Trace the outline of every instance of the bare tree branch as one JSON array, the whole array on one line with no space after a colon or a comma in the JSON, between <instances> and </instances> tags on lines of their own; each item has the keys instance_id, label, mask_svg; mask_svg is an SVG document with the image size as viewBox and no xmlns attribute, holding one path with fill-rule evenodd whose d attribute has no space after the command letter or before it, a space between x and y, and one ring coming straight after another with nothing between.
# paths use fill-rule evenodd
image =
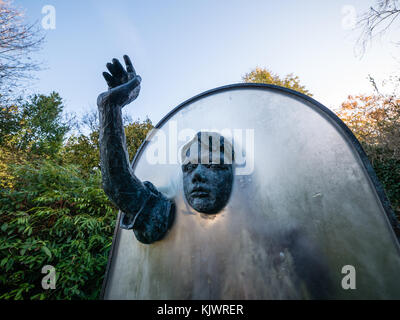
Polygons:
<instances>
[{"instance_id":1,"label":"bare tree branch","mask_svg":"<svg viewBox=\"0 0 400 320\"><path fill-rule=\"evenodd\" d=\"M39 64L30 57L32 53L39 50L44 40L44 36L40 28L37 23L31 24L27 24L24 20L24 15L22 10L13 6L11 0L6 1L0 1L0 102L8 101L12 96L13 89L17 88L24 80L32 79L31 72L39 70Z\"/></svg>"},{"instance_id":2,"label":"bare tree branch","mask_svg":"<svg viewBox=\"0 0 400 320\"><path fill-rule=\"evenodd\" d=\"M378 36L382 36L390 28L400 15L400 5L399 0L376 0L375 5L370 7L368 11L367 11L359 17L357 24L357 28L361 30L361 34L357 41L357 45L360 49L360 55L362 56L365 52L368 45L372 39Z\"/></svg>"}]
</instances>

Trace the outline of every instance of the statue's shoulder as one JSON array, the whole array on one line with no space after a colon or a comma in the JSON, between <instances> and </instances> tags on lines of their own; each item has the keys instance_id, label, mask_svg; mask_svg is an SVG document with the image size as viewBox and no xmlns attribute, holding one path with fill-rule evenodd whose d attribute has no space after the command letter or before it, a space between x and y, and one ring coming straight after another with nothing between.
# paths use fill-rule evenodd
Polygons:
<instances>
[{"instance_id":1,"label":"statue's shoulder","mask_svg":"<svg viewBox=\"0 0 400 320\"><path fill-rule=\"evenodd\" d=\"M141 243L149 244L162 239L171 227L175 216L175 206L174 201L165 197L150 181L146 181L142 184L150 191L150 195L137 215L134 227L133 229L136 237Z\"/></svg>"},{"instance_id":2,"label":"statue's shoulder","mask_svg":"<svg viewBox=\"0 0 400 320\"><path fill-rule=\"evenodd\" d=\"M149 181L144 181L143 183L148 190L154 194L159 197L161 196L162 198L162 195L158 189Z\"/></svg>"}]
</instances>

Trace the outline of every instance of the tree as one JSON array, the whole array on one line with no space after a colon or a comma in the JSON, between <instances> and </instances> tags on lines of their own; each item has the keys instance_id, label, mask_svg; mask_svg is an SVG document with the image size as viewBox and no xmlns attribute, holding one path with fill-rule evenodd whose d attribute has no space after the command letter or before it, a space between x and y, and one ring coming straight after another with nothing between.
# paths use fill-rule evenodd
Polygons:
<instances>
[{"instance_id":1,"label":"tree","mask_svg":"<svg viewBox=\"0 0 400 320\"><path fill-rule=\"evenodd\" d=\"M62 100L58 93L52 92L49 96L43 95L35 95L20 107L21 117L21 123L20 130L18 134L19 141L16 146L19 150L40 156L55 157L61 149L65 135L70 129L70 120L63 120L63 107Z\"/></svg>"},{"instance_id":2,"label":"tree","mask_svg":"<svg viewBox=\"0 0 400 320\"><path fill-rule=\"evenodd\" d=\"M260 83L271 84L280 86L284 87L300 92L309 96L313 95L303 86L300 83L299 77L291 73L282 78L265 68L258 68L258 67L253 70L245 75L242 80L247 83Z\"/></svg>"},{"instance_id":3,"label":"tree","mask_svg":"<svg viewBox=\"0 0 400 320\"><path fill-rule=\"evenodd\" d=\"M367 95L363 94L354 96L349 96L347 100L343 102L337 114L349 127L357 137L359 141L369 147L373 146L385 150L385 157L400 159L400 101L399 80L397 77L388 79L379 89L373 77L369 76L370 82L374 90L373 94ZM391 91L386 90L385 85L389 87ZM371 154L372 158L376 158L376 154Z\"/></svg>"},{"instance_id":4,"label":"tree","mask_svg":"<svg viewBox=\"0 0 400 320\"><path fill-rule=\"evenodd\" d=\"M144 141L147 135L153 127L152 122L148 118L141 123L139 120L132 122L125 126L125 130L129 159L132 161L136 153L141 145Z\"/></svg>"},{"instance_id":5,"label":"tree","mask_svg":"<svg viewBox=\"0 0 400 320\"><path fill-rule=\"evenodd\" d=\"M340 109L337 114L353 132L362 145L368 156L380 181L382 182L386 193L399 220L400 220L400 118L400 97L394 94L386 95L378 94L366 95L349 96L347 101L342 104Z\"/></svg>"},{"instance_id":6,"label":"tree","mask_svg":"<svg viewBox=\"0 0 400 320\"><path fill-rule=\"evenodd\" d=\"M369 146L374 146L382 148L386 150L386 155L400 160L400 97L379 95L358 95L356 96L349 96L347 101L344 102L338 112L338 116L344 121L355 134L359 141ZM373 158L375 158L379 155L374 155Z\"/></svg>"},{"instance_id":7,"label":"tree","mask_svg":"<svg viewBox=\"0 0 400 320\"><path fill-rule=\"evenodd\" d=\"M361 34L358 40L358 44L360 45L361 49L361 54L364 53L367 45L373 38L379 35L383 35L389 28L393 27L394 23L399 21L398 18L400 15L400 5L399 0L376 0L375 5L371 6L366 12L359 17L357 24L358 29L361 29ZM397 44L400 44L400 39L397 39Z\"/></svg>"},{"instance_id":8,"label":"tree","mask_svg":"<svg viewBox=\"0 0 400 320\"><path fill-rule=\"evenodd\" d=\"M30 78L30 72L39 69L38 63L32 60L31 53L39 49L44 40L41 30L36 23L32 24L28 24L24 22L22 11L12 6L11 1L7 0L5 1L0 1L0 89L0 102L4 102L8 100L12 94L13 89L18 83L21 80Z\"/></svg>"},{"instance_id":9,"label":"tree","mask_svg":"<svg viewBox=\"0 0 400 320\"><path fill-rule=\"evenodd\" d=\"M9 106L9 107L0 107L0 187L6 187L11 188L15 179L10 170L10 166L41 158L57 159L66 134L70 129L72 119L63 119L63 107L62 100L58 94L54 92L49 95L35 95L28 99L26 102Z\"/></svg>"},{"instance_id":10,"label":"tree","mask_svg":"<svg viewBox=\"0 0 400 320\"><path fill-rule=\"evenodd\" d=\"M5 148L14 148L10 155L31 153L24 150L42 150L46 152L52 150L62 156L50 156L45 153L33 157L28 161L15 162L6 169L13 178L11 185L5 185L2 176L2 160L0 159L0 267L3 271L0 275L0 299L95 299L99 297L102 282L112 241L112 234L116 221L117 209L108 199L101 187L101 175L99 170L98 129L96 112L85 116L82 122L92 130L88 135L71 136L63 147L59 147L60 137L49 132L64 133L66 129L58 116L62 110L62 102L59 96L54 93L49 96L37 95L25 103L3 111L8 121L2 122L1 130ZM125 124L128 152L132 158L152 127L150 120L132 122L129 117L124 118L132 123ZM56 290L43 290L41 286L42 267L47 264L55 266L57 274ZM26 135L27 141L20 141ZM49 127L42 124L48 121ZM0 158L2 147L0 144Z\"/></svg>"},{"instance_id":11,"label":"tree","mask_svg":"<svg viewBox=\"0 0 400 320\"><path fill-rule=\"evenodd\" d=\"M7 140L11 136L13 136L17 134L20 128L21 116L17 105L6 106L0 107L0 146L3 146L7 144Z\"/></svg>"},{"instance_id":12,"label":"tree","mask_svg":"<svg viewBox=\"0 0 400 320\"><path fill-rule=\"evenodd\" d=\"M66 143L62 153L63 162L67 164L76 164L81 168L82 174L87 175L91 173L94 170L100 169L99 144L99 134L97 112L92 112L87 114L83 118L83 124L92 131L87 134L83 134L71 136ZM142 122L139 121L141 120L133 121L128 117L124 116L126 143L130 160L132 160L138 149L145 139L148 133L154 127L148 118Z\"/></svg>"}]
</instances>

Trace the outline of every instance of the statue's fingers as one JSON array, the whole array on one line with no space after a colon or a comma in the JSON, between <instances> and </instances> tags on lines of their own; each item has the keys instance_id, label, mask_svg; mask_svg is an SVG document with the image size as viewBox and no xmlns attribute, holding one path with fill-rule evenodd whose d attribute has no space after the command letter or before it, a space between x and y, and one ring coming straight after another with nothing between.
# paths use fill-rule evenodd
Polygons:
<instances>
[{"instance_id":1,"label":"statue's fingers","mask_svg":"<svg viewBox=\"0 0 400 320\"><path fill-rule=\"evenodd\" d=\"M123 75L127 76L127 73L119 61L119 60L114 58L112 61L113 61L113 64L114 68L119 75Z\"/></svg>"},{"instance_id":2,"label":"statue's fingers","mask_svg":"<svg viewBox=\"0 0 400 320\"><path fill-rule=\"evenodd\" d=\"M106 66L109 71L110 72L112 76L117 77L119 76L117 71L112 63L107 63Z\"/></svg>"},{"instance_id":3,"label":"statue's fingers","mask_svg":"<svg viewBox=\"0 0 400 320\"><path fill-rule=\"evenodd\" d=\"M128 81L128 74L121 64L118 59L113 59L113 63L114 69L117 73L117 76L121 82L122 83L124 83Z\"/></svg>"},{"instance_id":4,"label":"statue's fingers","mask_svg":"<svg viewBox=\"0 0 400 320\"><path fill-rule=\"evenodd\" d=\"M131 91L135 89L135 88L139 86L142 80L140 76L138 75L136 76L127 83L127 87L129 91Z\"/></svg>"},{"instance_id":5,"label":"statue's fingers","mask_svg":"<svg viewBox=\"0 0 400 320\"><path fill-rule=\"evenodd\" d=\"M105 79L107 83L109 88L113 88L113 87L117 86L117 84L115 80L109 73L105 72L103 72L103 76Z\"/></svg>"},{"instance_id":6,"label":"statue's fingers","mask_svg":"<svg viewBox=\"0 0 400 320\"><path fill-rule=\"evenodd\" d=\"M132 74L136 75L136 73L131 61L128 55L124 55L123 57L126 65L126 69L128 73L134 73Z\"/></svg>"}]
</instances>

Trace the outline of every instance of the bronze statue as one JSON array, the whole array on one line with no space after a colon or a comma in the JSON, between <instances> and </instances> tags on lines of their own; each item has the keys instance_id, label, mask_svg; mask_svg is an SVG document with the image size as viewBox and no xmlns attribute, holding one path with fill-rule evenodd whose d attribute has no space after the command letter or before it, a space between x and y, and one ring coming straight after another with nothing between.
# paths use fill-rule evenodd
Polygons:
<instances>
[{"instance_id":1,"label":"bronze statue","mask_svg":"<svg viewBox=\"0 0 400 320\"><path fill-rule=\"evenodd\" d=\"M130 166L121 114L123 107L137 98L140 90L141 77L137 75L129 57L125 55L126 71L117 59L106 65L110 73L104 72L103 75L110 89L98 97L98 105L100 116L100 145L101 167L104 191L123 213L120 226L125 229L132 229L140 242L148 244L152 243L163 238L172 224L174 216L174 203L159 192L152 183L147 181L142 183L134 174ZM214 214L220 211L227 203L231 192L233 179L233 149L231 143L218 134L210 132L199 132L182 150L182 164L184 191L188 203L197 211L208 214Z\"/></svg>"}]
</instances>

